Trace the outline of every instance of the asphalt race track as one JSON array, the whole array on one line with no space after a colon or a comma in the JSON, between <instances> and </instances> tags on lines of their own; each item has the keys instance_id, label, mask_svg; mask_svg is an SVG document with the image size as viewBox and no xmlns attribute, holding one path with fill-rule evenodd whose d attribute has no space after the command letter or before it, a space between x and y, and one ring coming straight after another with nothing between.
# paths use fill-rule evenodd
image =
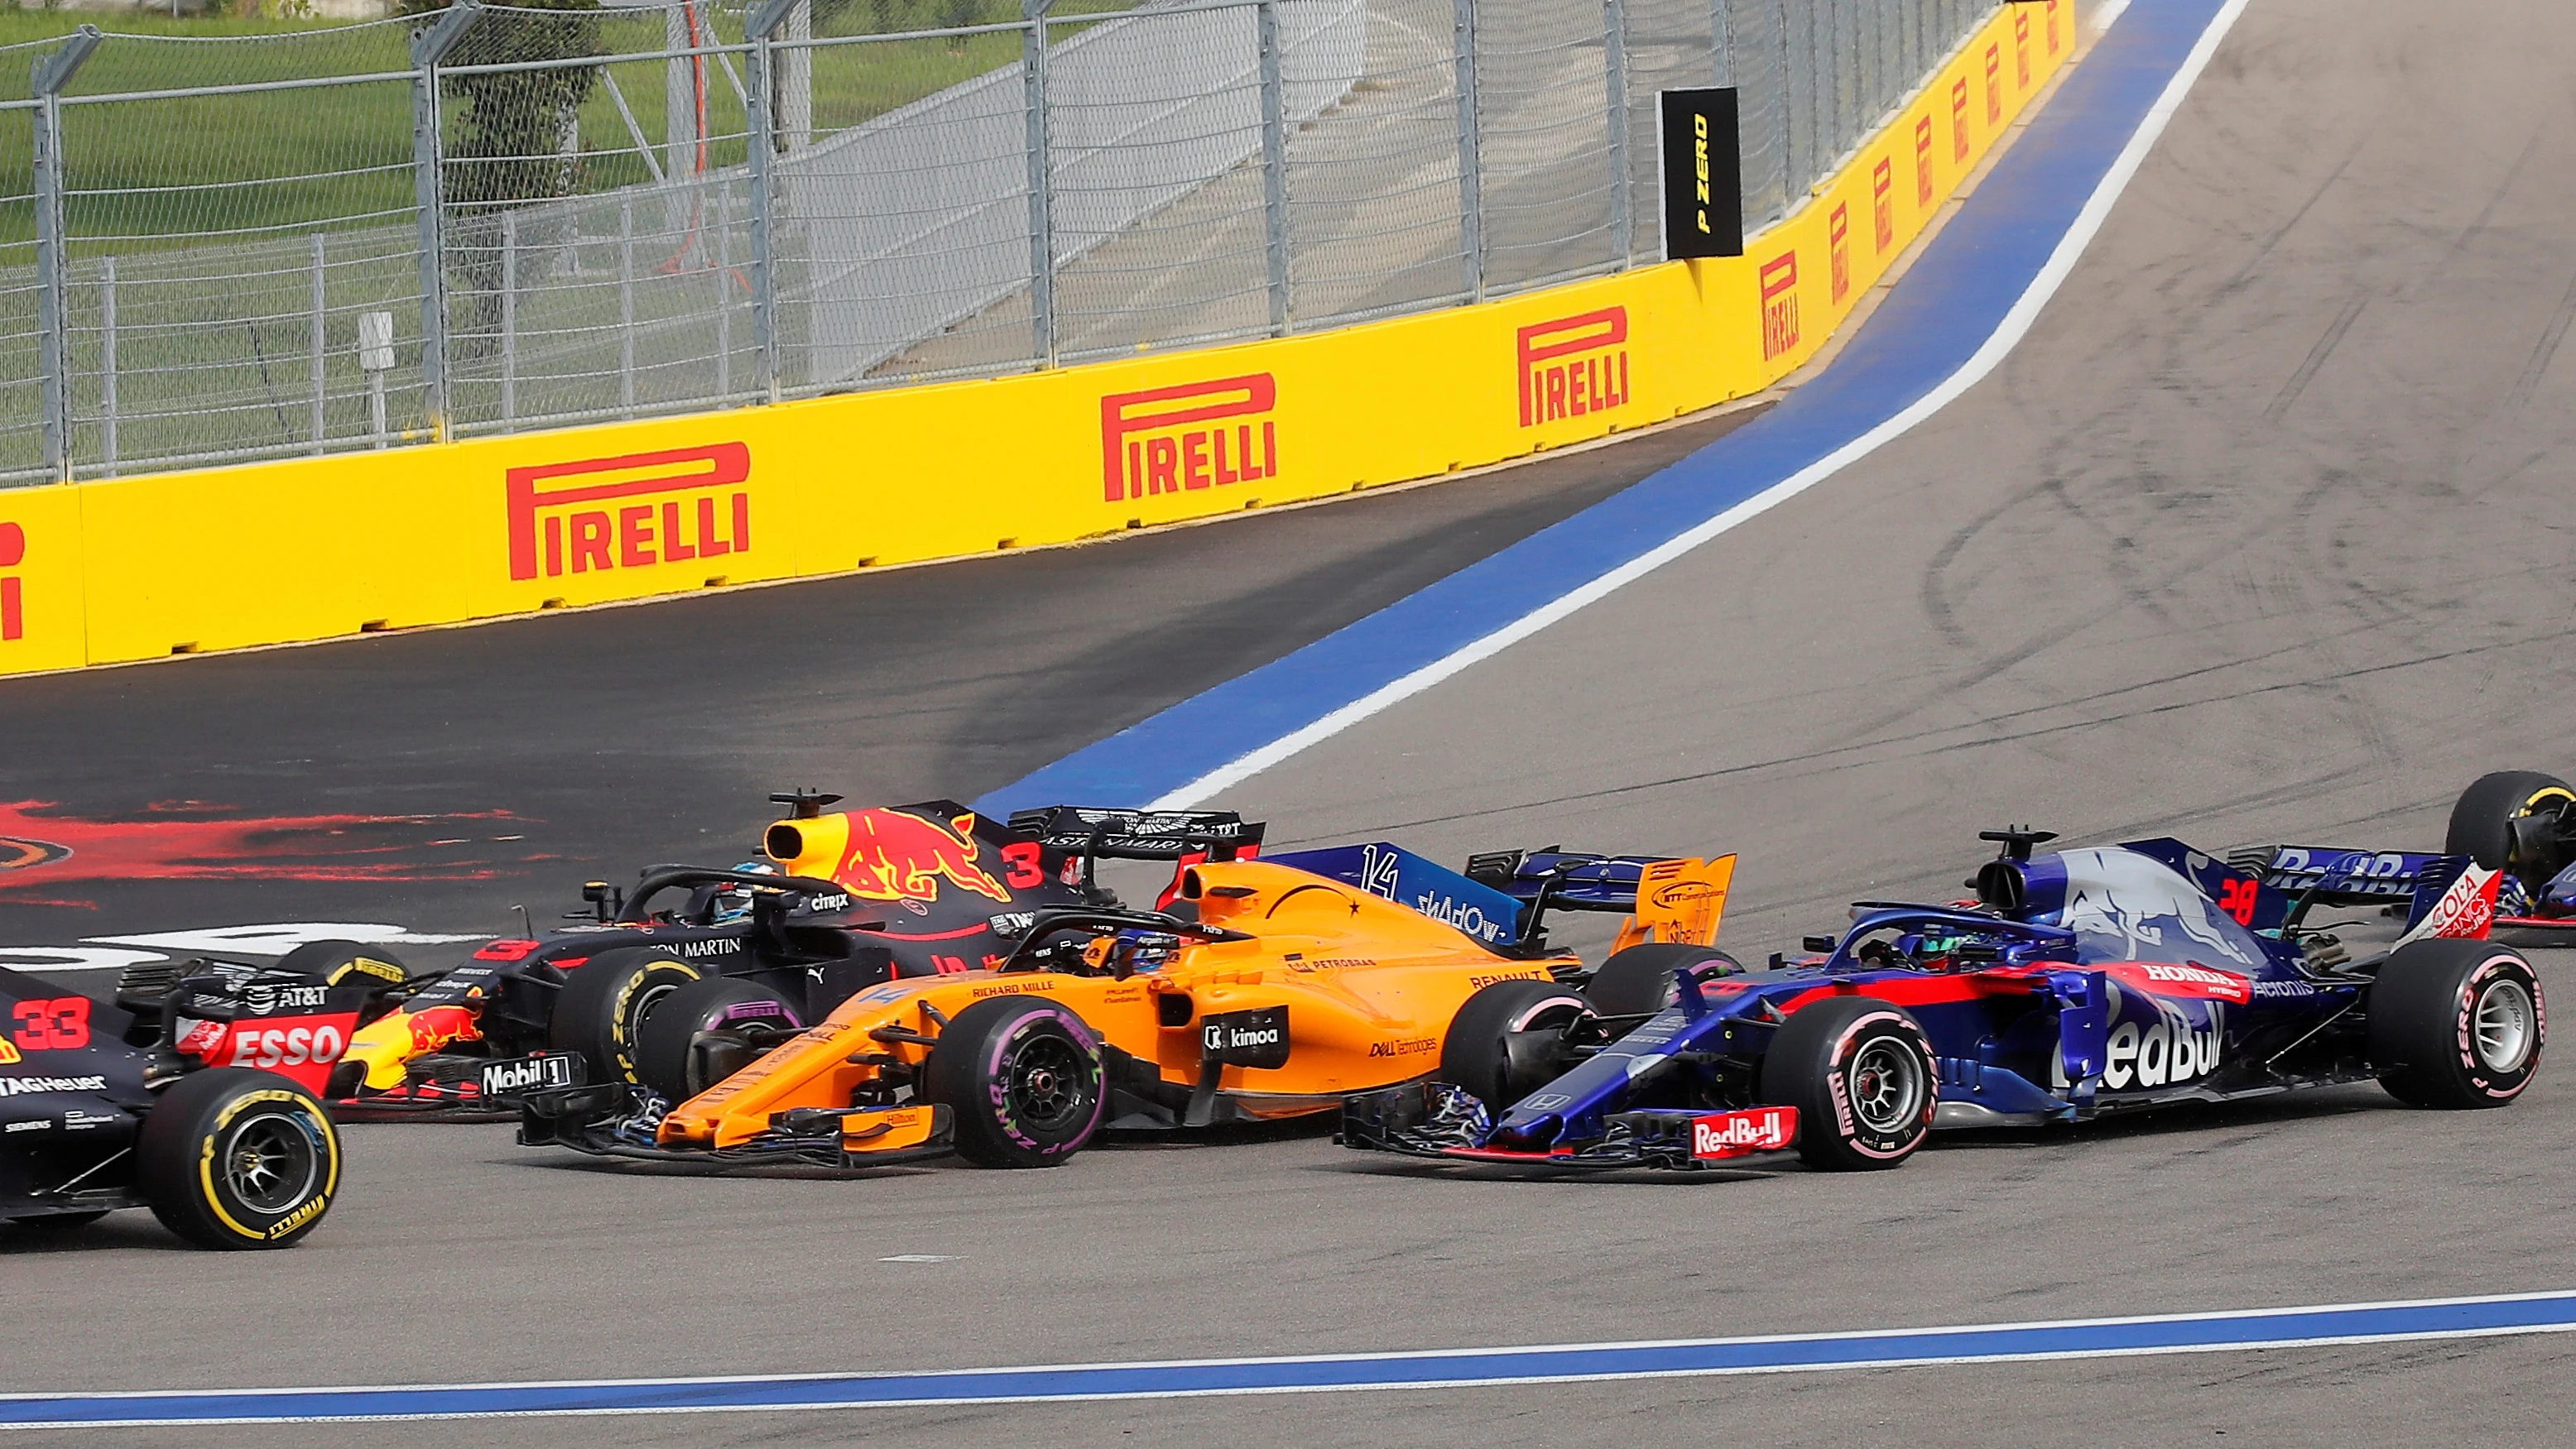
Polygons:
<instances>
[{"instance_id":1,"label":"asphalt race track","mask_svg":"<svg viewBox=\"0 0 2576 1449\"><path fill-rule=\"evenodd\" d=\"M1253 778L1227 796L1286 842L1389 836L1442 859L1506 843L1744 853L1725 940L1744 955L1838 923L1851 898L1954 893L1985 827L2025 821L2075 837L2430 845L2459 786L2491 767L2569 770L2565 644L2576 608L2562 460L2576 454L2576 359L2557 355L2576 309L2576 31L2553 0L2435 8L2389 0L2254 0L2066 286L1999 372L1895 444L1602 602ZM287 1255L190 1254L138 1213L59 1239L0 1236L12 1325L0 1391L457 1382L1002 1366L1873 1329L2575 1289L2576 1071L2560 1062L2508 1111L2435 1115L2362 1087L2106 1127L1945 1137L1899 1172L1852 1178L1791 1170L1542 1183L1360 1160L1312 1129L1110 1146L1045 1174L894 1168L867 1179L686 1177L523 1151L501 1126L352 1127L349 1183L324 1229ZM481 629L0 685L0 791L98 819L187 798L273 815L478 815L472 846L402 845L493 879L66 884L92 906L0 904L8 940L62 942L197 923L336 918L466 931L547 880L747 836L766 788L807 781L863 795L975 795L1357 616L1709 441L1682 431L1491 478L1097 548ZM2557 1444L2568 1436L2566 1340L2539 1336L2062 1362L1446 1390L842 1412L19 1434L28 1445L999 1443L1976 1443ZM2538 951L2546 986L2576 1001L2568 953Z\"/></svg>"}]
</instances>

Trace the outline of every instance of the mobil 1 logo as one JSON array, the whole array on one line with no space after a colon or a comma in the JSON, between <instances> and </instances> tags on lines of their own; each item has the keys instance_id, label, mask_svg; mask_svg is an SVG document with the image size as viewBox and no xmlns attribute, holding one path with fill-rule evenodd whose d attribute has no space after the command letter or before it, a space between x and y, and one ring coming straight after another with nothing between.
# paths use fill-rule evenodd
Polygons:
<instances>
[{"instance_id":1,"label":"mobil 1 logo","mask_svg":"<svg viewBox=\"0 0 2576 1449\"><path fill-rule=\"evenodd\" d=\"M1203 1060L1217 1064L1260 1069L1275 1069L1286 1065L1290 1056L1288 1007L1279 1007L1209 1015L1202 1019Z\"/></svg>"}]
</instances>

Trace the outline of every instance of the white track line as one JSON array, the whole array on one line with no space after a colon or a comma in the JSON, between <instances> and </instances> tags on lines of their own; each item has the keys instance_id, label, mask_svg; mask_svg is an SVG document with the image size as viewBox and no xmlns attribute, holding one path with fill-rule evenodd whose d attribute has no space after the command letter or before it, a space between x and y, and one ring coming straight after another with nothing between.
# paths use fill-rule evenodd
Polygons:
<instances>
[{"instance_id":1,"label":"white track line","mask_svg":"<svg viewBox=\"0 0 2576 1449\"><path fill-rule=\"evenodd\" d=\"M1987 377L2030 331L2042 310L2064 283L2250 0L2227 0L2148 112L2037 275L1972 358L1916 403L1777 485L1476 640L1267 745L1257 748L1152 801L1150 809L1191 808L1508 648L1842 471L1932 416Z\"/></svg>"}]
</instances>

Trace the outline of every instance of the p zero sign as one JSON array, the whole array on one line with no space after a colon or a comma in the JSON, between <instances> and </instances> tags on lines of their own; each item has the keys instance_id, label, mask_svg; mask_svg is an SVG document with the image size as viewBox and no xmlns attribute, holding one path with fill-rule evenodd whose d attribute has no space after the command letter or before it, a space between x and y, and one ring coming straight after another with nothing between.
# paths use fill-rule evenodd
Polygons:
<instances>
[{"instance_id":1,"label":"p zero sign","mask_svg":"<svg viewBox=\"0 0 2576 1449\"><path fill-rule=\"evenodd\" d=\"M1659 94L1665 253L1667 259L1738 257L1744 254L1736 89L1725 87L1663 91Z\"/></svg>"}]
</instances>

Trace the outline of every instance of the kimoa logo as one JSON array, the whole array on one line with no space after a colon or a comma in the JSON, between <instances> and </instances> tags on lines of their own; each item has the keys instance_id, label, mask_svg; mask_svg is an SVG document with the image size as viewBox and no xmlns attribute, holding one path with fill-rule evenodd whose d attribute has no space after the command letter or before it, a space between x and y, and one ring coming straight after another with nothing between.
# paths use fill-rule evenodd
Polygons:
<instances>
[{"instance_id":1,"label":"kimoa logo","mask_svg":"<svg viewBox=\"0 0 2576 1449\"><path fill-rule=\"evenodd\" d=\"M1565 418L1597 414L1625 406L1631 399L1628 350L1629 317L1622 305L1519 328L1517 335L1520 425L1526 428Z\"/></svg>"},{"instance_id":2,"label":"kimoa logo","mask_svg":"<svg viewBox=\"0 0 2576 1449\"><path fill-rule=\"evenodd\" d=\"M1274 374L1261 373L1102 397L1103 501L1113 503L1139 498L1253 482L1278 475L1279 461L1275 412L1278 391Z\"/></svg>"},{"instance_id":3,"label":"kimoa logo","mask_svg":"<svg viewBox=\"0 0 2576 1449\"><path fill-rule=\"evenodd\" d=\"M515 581L691 561L702 563L752 549L751 456L745 443L727 442L708 446L508 469L506 475L510 576Z\"/></svg>"},{"instance_id":4,"label":"kimoa logo","mask_svg":"<svg viewBox=\"0 0 2576 1449\"><path fill-rule=\"evenodd\" d=\"M1279 1044L1283 1039L1282 1030L1276 1026L1249 1029L1220 1024L1211 1024L1206 1028L1204 1039L1207 1050L1222 1051Z\"/></svg>"}]
</instances>

